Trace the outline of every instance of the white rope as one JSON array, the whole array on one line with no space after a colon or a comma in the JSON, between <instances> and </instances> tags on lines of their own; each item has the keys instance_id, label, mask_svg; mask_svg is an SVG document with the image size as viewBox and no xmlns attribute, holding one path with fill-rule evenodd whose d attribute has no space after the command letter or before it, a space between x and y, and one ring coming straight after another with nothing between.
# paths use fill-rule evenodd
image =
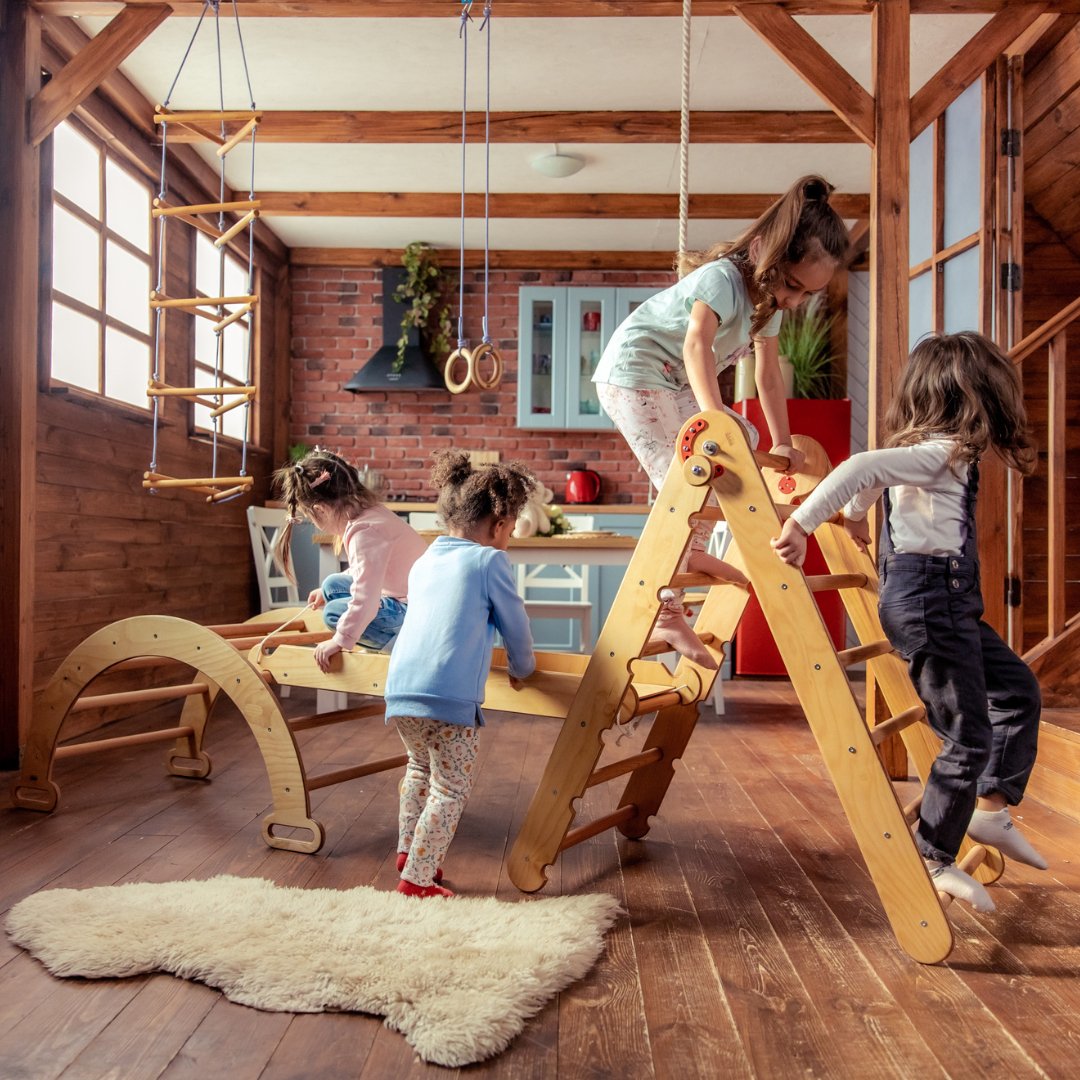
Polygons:
<instances>
[{"instance_id":1,"label":"white rope","mask_svg":"<svg viewBox=\"0 0 1080 1080\"><path fill-rule=\"evenodd\" d=\"M678 249L681 254L687 250L687 239L689 208L689 127L691 16L692 0L683 0L682 43L682 76L680 130L680 179Z\"/></svg>"}]
</instances>

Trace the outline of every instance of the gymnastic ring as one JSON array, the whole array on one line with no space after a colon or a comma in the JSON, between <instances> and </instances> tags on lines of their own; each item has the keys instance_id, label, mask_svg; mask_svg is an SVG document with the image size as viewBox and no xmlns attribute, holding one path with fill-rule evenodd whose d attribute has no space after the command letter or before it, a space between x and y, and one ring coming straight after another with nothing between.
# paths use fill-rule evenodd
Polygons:
<instances>
[{"instance_id":1,"label":"gymnastic ring","mask_svg":"<svg viewBox=\"0 0 1080 1080\"><path fill-rule=\"evenodd\" d=\"M495 389L500 383L503 372L503 361L497 348L493 343L485 341L478 346L472 353L472 377L474 382L480 389L487 390ZM490 377L486 379L482 377L480 369L481 361L490 358L493 366Z\"/></svg>"},{"instance_id":2,"label":"gymnastic ring","mask_svg":"<svg viewBox=\"0 0 1080 1080\"><path fill-rule=\"evenodd\" d=\"M474 381L474 366L473 355L469 347L463 346L455 350L447 359L444 369L444 379L447 389L454 394L459 394L465 391ZM458 360L463 360L466 365L466 374L464 379L459 382L454 380L453 369Z\"/></svg>"}]
</instances>

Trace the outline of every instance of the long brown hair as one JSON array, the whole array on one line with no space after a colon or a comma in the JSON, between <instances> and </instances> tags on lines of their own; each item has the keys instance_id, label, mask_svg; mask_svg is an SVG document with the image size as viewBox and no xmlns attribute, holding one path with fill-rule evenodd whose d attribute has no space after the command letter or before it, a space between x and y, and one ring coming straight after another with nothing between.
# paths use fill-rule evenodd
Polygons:
<instances>
[{"instance_id":1,"label":"long brown hair","mask_svg":"<svg viewBox=\"0 0 1080 1080\"><path fill-rule=\"evenodd\" d=\"M751 322L751 333L758 333L776 313L776 301L773 291L785 269L809 257L832 259L838 266L846 256L849 244L848 232L840 216L828 201L834 187L818 175L807 175L798 180L734 241L717 243L707 250L680 253L677 266L680 278L704 264L726 256L736 263L746 280L751 296L758 296ZM755 240L759 241L756 260L751 257L750 247Z\"/></svg>"},{"instance_id":2,"label":"long brown hair","mask_svg":"<svg viewBox=\"0 0 1080 1080\"><path fill-rule=\"evenodd\" d=\"M523 463L487 464L474 468L466 452L458 450L443 450L432 453L434 463L431 473L431 484L438 490L437 511L445 525L466 532L491 519L516 518L536 486L536 479Z\"/></svg>"},{"instance_id":3,"label":"long brown hair","mask_svg":"<svg viewBox=\"0 0 1080 1080\"><path fill-rule=\"evenodd\" d=\"M363 484L355 467L335 453L316 447L295 463L278 469L273 476L273 486L287 505L287 519L275 542L274 549L275 560L289 579L295 581L290 555L290 543L293 526L302 520L302 512L316 504L327 506L351 519L379 501L374 493Z\"/></svg>"},{"instance_id":4,"label":"long brown hair","mask_svg":"<svg viewBox=\"0 0 1080 1080\"><path fill-rule=\"evenodd\" d=\"M886 446L907 446L938 436L955 438L949 464L975 462L990 447L1010 466L1027 476L1034 470L1037 454L1027 421L1022 383L1013 363L990 341L974 331L928 336L916 344L885 418Z\"/></svg>"}]
</instances>

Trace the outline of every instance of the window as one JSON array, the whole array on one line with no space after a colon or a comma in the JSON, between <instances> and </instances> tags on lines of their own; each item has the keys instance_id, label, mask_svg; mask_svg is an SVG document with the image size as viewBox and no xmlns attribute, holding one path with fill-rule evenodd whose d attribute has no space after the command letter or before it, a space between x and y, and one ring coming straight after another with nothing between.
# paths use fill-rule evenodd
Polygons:
<instances>
[{"instance_id":1,"label":"window","mask_svg":"<svg viewBox=\"0 0 1080 1080\"><path fill-rule=\"evenodd\" d=\"M152 366L152 343L149 298L152 268L151 189L147 182L119 163L104 145L70 122L63 122L52 133L53 159L52 342L49 371L52 379L146 409L146 389Z\"/></svg>"},{"instance_id":2,"label":"window","mask_svg":"<svg viewBox=\"0 0 1080 1080\"><path fill-rule=\"evenodd\" d=\"M247 316L224 328L219 334L214 332L213 324L202 318L194 318L194 385L202 387L252 385L249 369L249 352L251 345L251 317ZM206 234L195 233L195 273L196 295L210 297L248 295L252 290L247 267L227 251L221 252ZM242 405L220 415L222 434L243 440L250 409ZM195 403L194 408L194 424L197 430L212 431L214 423L209 407ZM236 395L224 398L225 405L237 401Z\"/></svg>"}]
</instances>

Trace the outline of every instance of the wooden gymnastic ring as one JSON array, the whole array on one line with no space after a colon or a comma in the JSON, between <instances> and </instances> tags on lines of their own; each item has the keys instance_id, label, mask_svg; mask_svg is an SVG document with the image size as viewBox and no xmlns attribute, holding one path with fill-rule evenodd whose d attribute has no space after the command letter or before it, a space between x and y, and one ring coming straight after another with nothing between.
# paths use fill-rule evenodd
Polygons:
<instances>
[{"instance_id":1,"label":"wooden gymnastic ring","mask_svg":"<svg viewBox=\"0 0 1080 1080\"><path fill-rule=\"evenodd\" d=\"M446 362L444 369L444 379L447 389L454 394L459 394L467 390L474 380L474 363L472 351L465 345L452 352ZM466 374L464 379L459 382L455 381L453 375L453 368L458 360L464 360L466 367Z\"/></svg>"},{"instance_id":2,"label":"wooden gymnastic ring","mask_svg":"<svg viewBox=\"0 0 1080 1080\"><path fill-rule=\"evenodd\" d=\"M492 342L483 342L472 352L472 363L473 367L472 378L476 386L484 390L495 389L500 384L504 367L501 355L497 347ZM482 377L480 370L481 361L490 358L493 366L490 377L486 379Z\"/></svg>"}]
</instances>

